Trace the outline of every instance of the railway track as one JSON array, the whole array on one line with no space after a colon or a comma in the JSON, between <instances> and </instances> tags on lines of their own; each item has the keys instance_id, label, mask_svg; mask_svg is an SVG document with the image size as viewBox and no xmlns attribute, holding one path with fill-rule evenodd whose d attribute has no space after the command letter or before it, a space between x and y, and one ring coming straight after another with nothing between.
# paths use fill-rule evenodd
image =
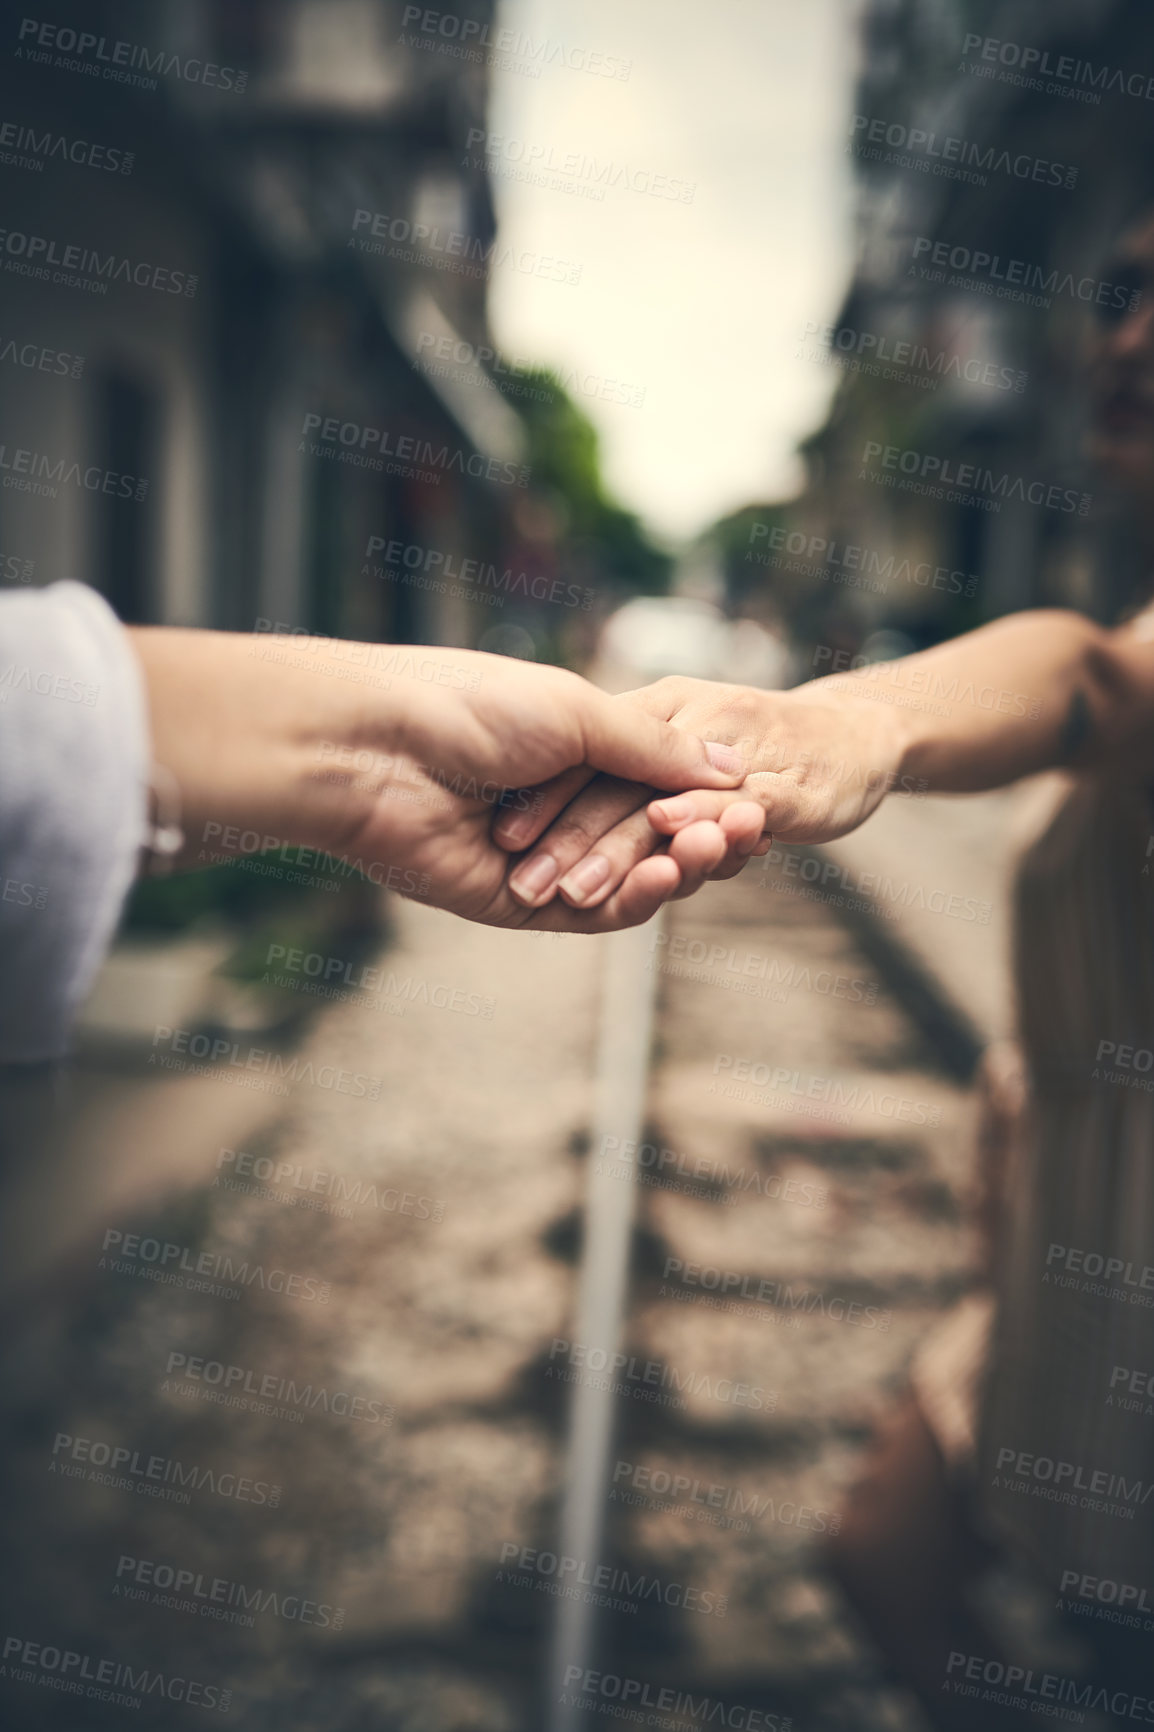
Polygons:
<instances>
[{"instance_id":1,"label":"railway track","mask_svg":"<svg viewBox=\"0 0 1154 1732\"><path fill-rule=\"evenodd\" d=\"M914 1343L971 1280L974 1249L965 1221L972 1105L939 1040L832 904L795 895L772 861L669 911L664 928L606 943L492 932L406 905L387 959L404 1007L338 1001L318 1015L302 1054L374 1080L373 1099L298 1083L277 1120L241 1151L205 1146L203 1179L163 1214L120 1220L114 1226L266 1271L230 1297L99 1265L100 1246L79 1257L58 1305L23 1327L7 1354L28 1392L9 1418L18 1441L6 1536L30 1551L19 1623L85 1652L142 1656L233 1690L240 1725L281 1731L520 1732L601 1725L636 1709L660 1725L699 1726L722 1704L731 1724L792 1725L804 1732L916 1732L918 1716L884 1680L821 1569L821 1547L870 1424L899 1385ZM281 1487L276 1509L196 1490L187 1505L49 1472L58 1434L132 1446ZM120 1724L101 1708L27 1686L39 1726ZM623 1030L599 1047L605 958L615 943ZM226 1585L216 1603L155 1588L167 1568ZM328 1287L323 1301L273 1289L274 1268ZM172 1724L146 1694L134 1725ZM624 1283L613 1293L613 1234ZM638 1025L652 996L652 1040Z\"/></svg>"}]
</instances>

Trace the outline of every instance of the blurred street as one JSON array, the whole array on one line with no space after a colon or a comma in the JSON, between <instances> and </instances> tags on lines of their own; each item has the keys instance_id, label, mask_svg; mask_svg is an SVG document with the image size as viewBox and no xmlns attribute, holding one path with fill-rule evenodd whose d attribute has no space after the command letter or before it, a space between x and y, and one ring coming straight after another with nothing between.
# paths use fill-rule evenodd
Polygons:
<instances>
[{"instance_id":1,"label":"blurred street","mask_svg":"<svg viewBox=\"0 0 1154 1732\"><path fill-rule=\"evenodd\" d=\"M638 1236L620 1387L605 1558L624 1585L600 1626L602 1670L786 1716L802 1729L918 1728L917 1712L884 1682L821 1567L820 1546L870 1424L899 1385L913 1345L972 1279L970 1101L832 905L772 858L673 910L654 951L659 1007L645 1148L590 1149L587 1117L603 941L496 932L402 903L378 994L322 1009L298 1054L312 1064L277 1111L222 1086L199 1103L205 1138L181 1191L163 1210L117 1201L71 1254L69 1282L22 1323L9 1354L28 1397L17 1413L20 1541L43 1570L25 1589L20 1627L83 1651L174 1668L231 1689L240 1725L306 1732L385 1726L415 1732L532 1732L559 1685L540 1673L556 1603L551 1570L569 1389L588 1370L570 1333L585 1169L596 1160L639 1186ZM56 1473L76 1452L61 1433L282 1486L277 1511L198 1489L186 1505ZM164 1280L162 1243L231 1260L242 1284L201 1293ZM903 802L904 875L916 877L908 827L921 828L930 862L940 802ZM380 1081L379 1100L358 1099L308 1082L325 1064ZM43 1725L71 1726L67 1701L38 1692ZM939 963L974 943L974 931L939 933ZM85 1590L59 1603L61 1559ZM274 1291L273 1270L299 1274L295 1296ZM201 1586L164 1592L166 1564ZM237 1135L222 1130L222 1097L232 1094ZM146 1698L138 1724L171 1724ZM188 1078L136 1088L187 1091Z\"/></svg>"},{"instance_id":2,"label":"blurred street","mask_svg":"<svg viewBox=\"0 0 1154 1732\"><path fill-rule=\"evenodd\" d=\"M50 17L9 17L2 37L0 607L30 620L68 578L107 602L105 626L223 632L124 720L124 812L93 793L76 752L163 638L131 635L116 677L72 679L63 644L0 654L0 716L29 772L28 811L0 788L10 1054L0 1050L0 1423L5 1449L0 1723L32 1732L165 1731L219 1712L244 1732L579 1732L614 1721L672 1732L912 1732L983 1721L1002 1664L1059 1668L1063 1705L1142 1679L1125 1608L1154 1596L1148 1528L1096 1503L1099 1480L1154 1490L1138 1386L1154 1391L1144 1315L1064 1280L1077 1264L1150 1275L1154 969L1142 961L1154 817L1117 771L1134 735L1104 718L1139 682L1103 679L1097 633L1149 608L1154 557L1154 7L1133 0L736 0L725 9L534 0L56 0ZM506 802L530 778L485 710L527 665L569 670L616 694L670 675L753 688L757 701L720 696L707 739L741 746L752 769L889 794L862 829L822 845L783 845L609 949L610 941L493 930L433 910L466 881L447 848L414 876L406 852L417 764L457 813L482 781L471 740L492 734L482 799ZM968 1500L964 1449L940 1505L975 1528L956 1543L903 1458L858 1593L888 1663L838 1590L827 1550L874 1433L933 1329L990 1276L998 1244L1000 1330ZM997 1186L978 1183L976 1075L990 1042L1020 1041L1025 1109L1002 1112ZM775 695L826 677L912 726L787 727ZM975 796L929 796L1059 762L1091 771L1012 892L1020 849L1057 785L1048 775ZM100 851L72 774L118 834L119 875L84 891L71 872ZM507 709L517 744L549 737L552 698ZM941 1372L964 1421L978 1354ZM27 1044L49 988L58 1038ZM638 941L634 995L614 970ZM1047 659L1051 631L1088 647Z\"/></svg>"}]
</instances>

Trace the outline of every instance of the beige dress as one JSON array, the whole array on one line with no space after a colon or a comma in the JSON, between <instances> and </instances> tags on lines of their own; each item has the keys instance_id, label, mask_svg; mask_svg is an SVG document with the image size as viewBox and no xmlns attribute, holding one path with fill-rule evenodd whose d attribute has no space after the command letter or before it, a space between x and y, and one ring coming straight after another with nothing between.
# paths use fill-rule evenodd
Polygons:
<instances>
[{"instance_id":1,"label":"beige dress","mask_svg":"<svg viewBox=\"0 0 1154 1732\"><path fill-rule=\"evenodd\" d=\"M1136 1399L1131 1378L1154 1377L1154 837L1154 811L1146 789L1089 777L1070 782L1054 816L1023 857L1016 892L1015 930L1020 1066L1004 1051L987 1071L997 1115L1012 1128L995 1154L991 1286L961 1304L924 1345L912 1372L915 1392L948 1462L971 1477L975 1511L990 1534L1033 1562L1054 1591L1068 1569L1142 1587L1154 1603L1154 1396Z\"/></svg>"}]
</instances>

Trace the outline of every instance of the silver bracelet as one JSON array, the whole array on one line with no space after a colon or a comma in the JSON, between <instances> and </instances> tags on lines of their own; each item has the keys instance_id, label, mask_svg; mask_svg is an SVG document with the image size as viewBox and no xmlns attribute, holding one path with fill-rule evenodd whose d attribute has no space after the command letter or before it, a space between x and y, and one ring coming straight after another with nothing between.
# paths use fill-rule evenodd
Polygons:
<instances>
[{"instance_id":1,"label":"silver bracelet","mask_svg":"<svg viewBox=\"0 0 1154 1732\"><path fill-rule=\"evenodd\" d=\"M149 775L150 811L144 844L145 860L143 869L146 875L155 877L168 875L172 870L175 860L185 846L185 835L181 822L181 802L179 785L170 771L162 765L154 764Z\"/></svg>"}]
</instances>

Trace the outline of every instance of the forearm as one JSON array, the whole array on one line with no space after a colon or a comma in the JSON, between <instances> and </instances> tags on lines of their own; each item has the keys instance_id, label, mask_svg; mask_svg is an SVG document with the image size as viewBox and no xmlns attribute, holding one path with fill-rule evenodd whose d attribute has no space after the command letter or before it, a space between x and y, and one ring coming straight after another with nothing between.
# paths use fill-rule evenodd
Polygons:
<instances>
[{"instance_id":1,"label":"forearm","mask_svg":"<svg viewBox=\"0 0 1154 1732\"><path fill-rule=\"evenodd\" d=\"M892 713L895 748L902 772L940 791L972 791L1002 786L1028 774L1059 765L1092 767L1137 751L1154 706L1118 653L1118 637L1072 611L1041 610L1009 617L926 652L816 681L802 689L814 701L839 694L884 705Z\"/></svg>"},{"instance_id":2,"label":"forearm","mask_svg":"<svg viewBox=\"0 0 1154 1732\"><path fill-rule=\"evenodd\" d=\"M211 838L232 827L261 833L272 840L336 849L365 820L365 801L349 786L353 779L332 769L342 748L360 745L366 734L366 715L371 715L375 749L386 763L390 749L399 749L401 729L396 702L385 681L367 702L362 682L348 679L348 661L311 639L308 657L283 653L284 640L255 640L248 634L133 627L129 635L143 671L148 698L153 760L176 783L189 860Z\"/></svg>"},{"instance_id":3,"label":"forearm","mask_svg":"<svg viewBox=\"0 0 1154 1732\"><path fill-rule=\"evenodd\" d=\"M652 848L654 834L676 840L703 822L721 823L730 843L717 876L740 869L750 837L729 825L738 806L760 808L763 830L779 840L821 844L846 835L868 819L889 792L962 792L996 788L1056 765L1111 770L1130 777L1154 775L1154 628L1148 640L1139 624L1109 633L1074 612L1039 611L1003 620L927 652L819 679L780 693L672 677L617 700L740 748L752 768L741 788L725 794L698 790L646 804L647 832L617 839L618 852ZM576 876L590 841L609 825L624 830L614 792L594 785L576 798L573 816L561 812L574 795L571 787L549 791L527 833L510 845L524 847L553 825L539 852L549 856L567 850L564 865Z\"/></svg>"},{"instance_id":4,"label":"forearm","mask_svg":"<svg viewBox=\"0 0 1154 1732\"><path fill-rule=\"evenodd\" d=\"M749 767L739 753L649 715L630 713L594 687L564 670L466 650L148 628L131 632L149 696L152 760L172 777L179 795L187 865L202 857L206 843L227 853L290 843L411 869L430 881L435 901L475 917L499 921L525 913L504 887L508 855L491 838L494 813L533 814L527 791L572 771L602 771L658 787L736 789ZM608 927L647 917L667 891L650 874L637 892L605 904L596 917Z\"/></svg>"}]
</instances>

